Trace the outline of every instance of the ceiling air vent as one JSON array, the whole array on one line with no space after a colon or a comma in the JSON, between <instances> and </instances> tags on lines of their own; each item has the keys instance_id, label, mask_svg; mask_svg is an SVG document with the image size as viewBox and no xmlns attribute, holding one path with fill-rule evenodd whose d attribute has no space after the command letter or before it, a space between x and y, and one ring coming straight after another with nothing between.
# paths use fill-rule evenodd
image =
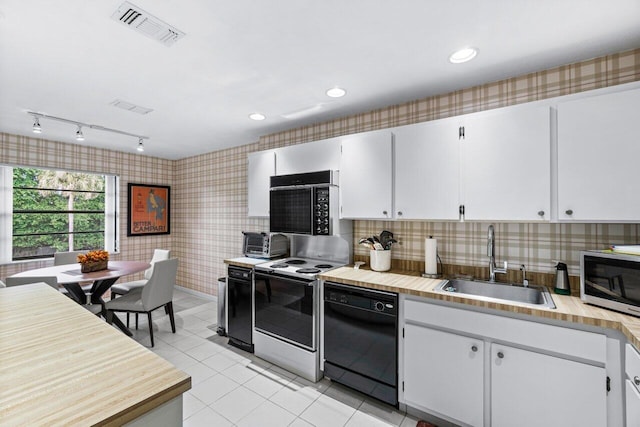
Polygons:
<instances>
[{"instance_id":1,"label":"ceiling air vent","mask_svg":"<svg viewBox=\"0 0 640 427\"><path fill-rule=\"evenodd\" d=\"M150 113L155 110L149 108L143 107L118 99L116 99L109 104L112 106L143 115Z\"/></svg>"},{"instance_id":2,"label":"ceiling air vent","mask_svg":"<svg viewBox=\"0 0 640 427\"><path fill-rule=\"evenodd\" d=\"M118 21L124 25L137 31L161 43L166 46L171 46L186 34L168 24L129 2L125 2L112 14L111 18Z\"/></svg>"}]
</instances>

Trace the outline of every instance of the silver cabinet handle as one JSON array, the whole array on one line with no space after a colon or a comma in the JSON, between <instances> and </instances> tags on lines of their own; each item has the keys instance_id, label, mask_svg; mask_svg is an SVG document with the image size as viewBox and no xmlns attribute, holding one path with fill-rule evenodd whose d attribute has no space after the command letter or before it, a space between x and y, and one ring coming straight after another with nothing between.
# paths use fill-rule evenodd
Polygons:
<instances>
[{"instance_id":1,"label":"silver cabinet handle","mask_svg":"<svg viewBox=\"0 0 640 427\"><path fill-rule=\"evenodd\" d=\"M542 216L540 217L544 216L545 212L542 210L537 212L538 216Z\"/></svg>"},{"instance_id":2,"label":"silver cabinet handle","mask_svg":"<svg viewBox=\"0 0 640 427\"><path fill-rule=\"evenodd\" d=\"M573 215L573 210L569 209L565 211L566 215Z\"/></svg>"},{"instance_id":3,"label":"silver cabinet handle","mask_svg":"<svg viewBox=\"0 0 640 427\"><path fill-rule=\"evenodd\" d=\"M498 352L497 355L498 358L502 359L504 358L504 354L502 352Z\"/></svg>"},{"instance_id":4,"label":"silver cabinet handle","mask_svg":"<svg viewBox=\"0 0 640 427\"><path fill-rule=\"evenodd\" d=\"M640 377L636 376L634 378L634 383L638 386L640 386Z\"/></svg>"},{"instance_id":5,"label":"silver cabinet handle","mask_svg":"<svg viewBox=\"0 0 640 427\"><path fill-rule=\"evenodd\" d=\"M471 350L473 351L471 352L476 352L478 351L478 347L476 345L472 345Z\"/></svg>"}]
</instances>

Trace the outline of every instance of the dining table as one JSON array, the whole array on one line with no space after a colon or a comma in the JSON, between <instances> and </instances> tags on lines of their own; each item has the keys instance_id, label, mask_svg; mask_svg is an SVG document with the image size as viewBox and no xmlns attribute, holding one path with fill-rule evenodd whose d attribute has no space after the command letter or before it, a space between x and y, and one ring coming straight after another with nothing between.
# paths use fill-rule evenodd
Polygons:
<instances>
[{"instance_id":1,"label":"dining table","mask_svg":"<svg viewBox=\"0 0 640 427\"><path fill-rule=\"evenodd\" d=\"M80 263L46 267L28 270L15 274L11 277L56 277L59 284L63 285L71 298L81 305L90 304L101 304L101 314L105 317L104 307L105 301L101 298L105 293L120 277L140 272L149 268L151 264L147 262L129 261L109 261L106 269L92 272L82 273ZM132 336L132 332L115 315L112 322L127 335ZM81 283L92 283L90 292L86 293L82 288Z\"/></svg>"}]
</instances>

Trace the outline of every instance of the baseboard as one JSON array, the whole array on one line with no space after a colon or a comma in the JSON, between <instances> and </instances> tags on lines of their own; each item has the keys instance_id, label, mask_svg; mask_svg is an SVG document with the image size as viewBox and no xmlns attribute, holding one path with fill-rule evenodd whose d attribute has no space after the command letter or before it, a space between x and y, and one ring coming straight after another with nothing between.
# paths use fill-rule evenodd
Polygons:
<instances>
[{"instance_id":1,"label":"baseboard","mask_svg":"<svg viewBox=\"0 0 640 427\"><path fill-rule=\"evenodd\" d=\"M181 292L182 291L191 294L195 295L201 298L213 301L217 301L217 296L212 295L208 294L188 288L178 285L176 285L176 288L179 288Z\"/></svg>"}]
</instances>

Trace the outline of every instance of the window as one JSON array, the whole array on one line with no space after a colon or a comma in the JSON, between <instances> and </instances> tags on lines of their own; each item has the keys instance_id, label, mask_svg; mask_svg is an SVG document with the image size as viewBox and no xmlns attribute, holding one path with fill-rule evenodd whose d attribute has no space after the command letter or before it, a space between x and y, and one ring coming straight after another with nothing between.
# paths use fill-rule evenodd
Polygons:
<instances>
[{"instance_id":1,"label":"window","mask_svg":"<svg viewBox=\"0 0 640 427\"><path fill-rule=\"evenodd\" d=\"M88 173L21 167L0 167L2 174L0 178L0 197L7 208L0 208L0 231L10 231L10 238L0 240L1 261L6 262L21 260L52 257L55 252L98 249L117 250L117 222L116 202L117 176Z\"/></svg>"}]
</instances>

